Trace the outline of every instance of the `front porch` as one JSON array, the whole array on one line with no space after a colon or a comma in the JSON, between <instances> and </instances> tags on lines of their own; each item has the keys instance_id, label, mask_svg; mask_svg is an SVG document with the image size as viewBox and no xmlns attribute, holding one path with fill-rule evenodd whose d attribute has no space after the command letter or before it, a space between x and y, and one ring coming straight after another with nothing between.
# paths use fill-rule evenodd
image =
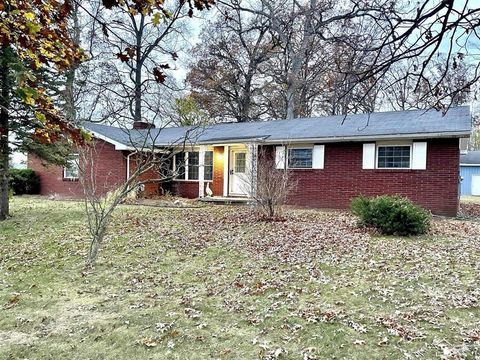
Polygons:
<instances>
[{"instance_id":1,"label":"front porch","mask_svg":"<svg viewBox=\"0 0 480 360\"><path fill-rule=\"evenodd\" d=\"M206 203L222 205L232 205L230 204L246 205L252 202L252 199L248 197L234 197L212 196L214 197L206 196L208 197L199 198L199 201Z\"/></svg>"},{"instance_id":2,"label":"front porch","mask_svg":"<svg viewBox=\"0 0 480 360\"><path fill-rule=\"evenodd\" d=\"M198 198L203 201L213 203L247 203L253 192L255 187L256 179L257 144L253 143L222 144L207 146L199 146L199 153L200 157L198 183ZM201 160L205 159L204 154L209 151L213 153L213 162L212 177L206 180L204 168L207 164Z\"/></svg>"}]
</instances>

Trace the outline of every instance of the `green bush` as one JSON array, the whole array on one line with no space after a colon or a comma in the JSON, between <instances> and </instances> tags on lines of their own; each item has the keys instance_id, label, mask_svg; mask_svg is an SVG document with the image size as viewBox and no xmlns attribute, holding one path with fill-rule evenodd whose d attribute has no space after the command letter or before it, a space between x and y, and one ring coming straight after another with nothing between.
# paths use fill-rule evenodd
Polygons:
<instances>
[{"instance_id":1,"label":"green bush","mask_svg":"<svg viewBox=\"0 0 480 360\"><path fill-rule=\"evenodd\" d=\"M390 196L384 195L371 198L359 196L351 200L351 209L354 214L358 216L362 225L372 226L380 230L383 234L392 235L414 235L426 233L430 226L430 213L424 209L412 203L409 199L399 196Z\"/></svg>"},{"instance_id":2,"label":"green bush","mask_svg":"<svg viewBox=\"0 0 480 360\"><path fill-rule=\"evenodd\" d=\"M10 169L9 174L9 180L10 190L12 190L15 195L30 194L38 194L40 189L40 181L38 176L33 170L29 169Z\"/></svg>"}]
</instances>

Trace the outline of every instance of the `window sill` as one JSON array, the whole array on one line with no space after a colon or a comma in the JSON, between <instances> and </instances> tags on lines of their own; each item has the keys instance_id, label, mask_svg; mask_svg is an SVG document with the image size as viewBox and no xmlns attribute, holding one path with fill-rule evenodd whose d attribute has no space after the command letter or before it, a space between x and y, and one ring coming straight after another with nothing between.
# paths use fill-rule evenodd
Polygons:
<instances>
[{"instance_id":1,"label":"window sill","mask_svg":"<svg viewBox=\"0 0 480 360\"><path fill-rule=\"evenodd\" d=\"M402 168L376 168L371 170L378 172L398 173L413 172L422 171L426 171L426 169L420 169Z\"/></svg>"},{"instance_id":2,"label":"window sill","mask_svg":"<svg viewBox=\"0 0 480 360\"><path fill-rule=\"evenodd\" d=\"M78 182L79 180L79 178L66 178L64 176L62 180L66 182Z\"/></svg>"},{"instance_id":3,"label":"window sill","mask_svg":"<svg viewBox=\"0 0 480 360\"><path fill-rule=\"evenodd\" d=\"M316 169L312 168L287 168L287 170L296 171L312 171L323 170L325 169L314 168Z\"/></svg>"},{"instance_id":4,"label":"window sill","mask_svg":"<svg viewBox=\"0 0 480 360\"><path fill-rule=\"evenodd\" d=\"M173 179L172 182L188 182L192 183L194 182L198 182L201 180L180 179ZM204 180L204 182L208 182L211 183L214 181L212 180Z\"/></svg>"}]
</instances>

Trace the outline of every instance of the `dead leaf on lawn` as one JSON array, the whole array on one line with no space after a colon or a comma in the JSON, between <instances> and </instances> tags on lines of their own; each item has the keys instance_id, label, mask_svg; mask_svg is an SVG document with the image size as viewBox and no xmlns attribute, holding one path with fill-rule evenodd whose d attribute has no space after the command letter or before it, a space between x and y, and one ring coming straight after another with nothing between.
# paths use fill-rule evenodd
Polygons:
<instances>
[{"instance_id":1,"label":"dead leaf on lawn","mask_svg":"<svg viewBox=\"0 0 480 360\"><path fill-rule=\"evenodd\" d=\"M144 337L138 341L138 343L147 347L153 347L157 346L159 342L158 343L158 338L154 337Z\"/></svg>"},{"instance_id":2,"label":"dead leaf on lawn","mask_svg":"<svg viewBox=\"0 0 480 360\"><path fill-rule=\"evenodd\" d=\"M20 301L20 294L18 293L13 293L7 303L6 302L3 306L4 309L10 309L16 306L17 306Z\"/></svg>"}]
</instances>

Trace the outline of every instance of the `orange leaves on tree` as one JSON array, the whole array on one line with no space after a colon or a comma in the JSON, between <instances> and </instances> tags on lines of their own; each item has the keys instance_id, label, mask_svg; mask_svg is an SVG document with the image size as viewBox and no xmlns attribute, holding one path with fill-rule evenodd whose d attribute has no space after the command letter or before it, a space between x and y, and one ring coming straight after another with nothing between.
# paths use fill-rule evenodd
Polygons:
<instances>
[{"instance_id":1,"label":"orange leaves on tree","mask_svg":"<svg viewBox=\"0 0 480 360\"><path fill-rule=\"evenodd\" d=\"M68 19L73 7L70 0L59 1L55 0L7 0L0 2L0 43L2 47L11 48L27 67L25 73L19 78L17 86L17 93L25 105L34 109L36 115L35 132L35 138L45 142L53 142L63 135L68 134L73 141L82 141L81 131L67 121L54 106L49 96L36 79L32 72L43 68L63 71L84 60L84 55L81 49L71 39L68 30Z\"/></svg>"}]
</instances>

